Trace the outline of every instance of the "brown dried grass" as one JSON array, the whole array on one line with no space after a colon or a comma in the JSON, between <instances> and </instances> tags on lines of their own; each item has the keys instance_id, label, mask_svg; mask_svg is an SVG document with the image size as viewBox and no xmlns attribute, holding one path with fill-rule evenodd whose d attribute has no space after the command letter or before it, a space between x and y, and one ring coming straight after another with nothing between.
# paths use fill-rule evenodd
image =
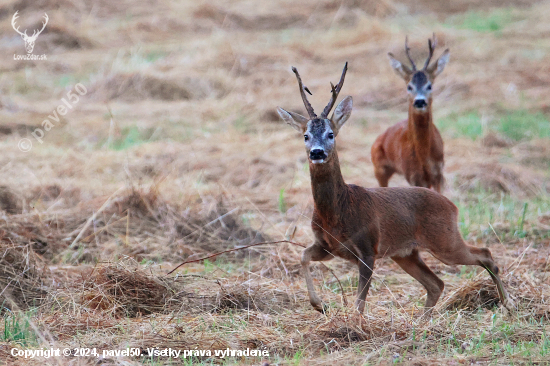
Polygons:
<instances>
[{"instance_id":1,"label":"brown dried grass","mask_svg":"<svg viewBox=\"0 0 550 366\"><path fill-rule=\"evenodd\" d=\"M119 316L135 317L165 311L168 307L175 292L167 284L158 277L153 276L138 266L136 262L130 263L116 262L118 263L102 263L97 265L83 284L82 305L95 311L99 310Z\"/></svg>"},{"instance_id":2,"label":"brown dried grass","mask_svg":"<svg viewBox=\"0 0 550 366\"><path fill-rule=\"evenodd\" d=\"M9 214L16 214L21 212L21 206L20 199L9 187L5 186L0 186L0 210L2 210Z\"/></svg>"},{"instance_id":3,"label":"brown dried grass","mask_svg":"<svg viewBox=\"0 0 550 366\"><path fill-rule=\"evenodd\" d=\"M413 13L432 13L440 15L459 14L470 11L485 11L501 7L506 8L504 7L524 8L529 7L539 2L541 0L515 0L493 1L488 1L480 2L473 0L457 0L446 2L442 2L431 0L422 0L411 4L398 0L395 2L404 3L409 5L409 10Z\"/></svg>"},{"instance_id":4,"label":"brown dried grass","mask_svg":"<svg viewBox=\"0 0 550 366\"><path fill-rule=\"evenodd\" d=\"M153 234L158 237L164 238L164 248L158 247L155 255L161 255L172 260L188 255L196 256L201 253L210 253L240 245L246 245L267 240L266 235L245 225L239 217L239 208L229 210L222 197L207 197L186 207L166 201L159 193L156 186L137 188L133 186L123 192L108 205L103 212L112 224L108 224L105 219L98 219L97 225L110 227L102 234L114 237L131 237L140 241L141 236L145 240ZM89 229L83 240L89 243L95 242L95 234ZM134 247L134 253L125 253L129 255L136 255L135 250L140 247ZM244 253L235 253L237 258L246 254ZM143 258L138 255L137 259Z\"/></svg>"},{"instance_id":5,"label":"brown dried grass","mask_svg":"<svg viewBox=\"0 0 550 366\"><path fill-rule=\"evenodd\" d=\"M193 12L194 17L201 21L212 21L214 25L226 28L234 28L244 30L278 30L303 24L307 21L307 16L299 14L275 14L248 16L237 13L230 12L225 9L208 4L203 4Z\"/></svg>"},{"instance_id":6,"label":"brown dried grass","mask_svg":"<svg viewBox=\"0 0 550 366\"><path fill-rule=\"evenodd\" d=\"M457 182L459 189L466 191L474 191L480 187L488 192L492 192L509 194L521 197L530 197L541 196L544 192L544 177L537 174L530 173L520 167L500 164L496 162L490 162L468 167L461 172L458 177Z\"/></svg>"},{"instance_id":7,"label":"brown dried grass","mask_svg":"<svg viewBox=\"0 0 550 366\"><path fill-rule=\"evenodd\" d=\"M186 207L166 201L159 193L155 185L144 187L129 186L111 199L104 197L78 203L77 208L50 210L51 207L68 207L75 205L81 195L79 190L72 189L62 190L58 184L33 188L26 199L32 208L50 211L40 215L33 212L14 215L9 213L20 213L21 207L19 199L8 186L0 190L2 207L8 215L0 221L0 229L5 237L17 245L25 246L30 244L34 252L55 263L66 261L72 263L95 262L107 252L111 256L123 254L139 260L162 257L171 260L182 260L190 256L197 256L267 240L267 235L244 224L239 215L239 207L227 209L222 197L207 197ZM240 258L246 255L257 255L257 248L224 256L228 258Z\"/></svg>"},{"instance_id":8,"label":"brown dried grass","mask_svg":"<svg viewBox=\"0 0 550 366\"><path fill-rule=\"evenodd\" d=\"M223 96L226 92L224 86L219 82L189 77L179 80L170 79L136 73L128 74L115 74L95 84L91 90L91 95L102 100L108 101L117 99L129 102L135 102L147 99L170 101L196 99L203 99L208 97L219 98Z\"/></svg>"},{"instance_id":9,"label":"brown dried grass","mask_svg":"<svg viewBox=\"0 0 550 366\"><path fill-rule=\"evenodd\" d=\"M471 110L490 113L504 104L542 112L549 103L544 87L547 56L539 50L545 45L547 3L516 9L519 20L511 22L499 33L457 29L435 21L468 9L483 11L511 3L454 1L449 4L357 1L296 2L283 0L273 2L225 1L216 4L171 2L60 2L19 0L0 5L6 34L13 34L8 20L14 11L58 12L74 20L76 41L94 39L93 47L76 45L74 39L49 40L57 58L49 63L3 64L1 119L9 128L2 137L2 182L20 201L19 209L1 216L0 228L14 245L31 251L50 268L55 284L47 283L47 299L33 318L52 345L120 349L129 346L187 349L266 348L279 357L279 364L347 365L352 364L453 364L546 362L537 356L530 361L519 355L503 356L488 346L470 353L472 341L482 333L502 346L532 340L536 346L548 328L548 238L548 215L538 214L539 235L524 240L514 239L501 245L496 237L486 239L519 311L507 317L496 307L496 292L485 271L472 279L454 275L460 271L429 258L425 261L447 284L432 320L417 319L426 291L390 261L378 262L364 317L355 316L328 271L314 264L315 285L323 299L331 304L331 312L324 316L311 309L300 271L300 250L287 245L262 247L226 255L217 262L185 265L171 278L163 275L180 262L284 234L295 225L297 241L305 244L313 240L308 220L311 213L311 190L302 144L296 134L277 120L275 104L304 113L290 65L297 66L312 92L313 105L326 105L329 81L336 81L344 60L351 61L345 91L356 99L354 115L338 138L341 163L346 182L376 187L369 155L370 144L383 129L406 117L405 88L388 65L385 53L396 49L402 52L404 36L409 34L415 57L424 58L426 38L435 31L442 47L451 47L452 61L435 85L435 119ZM444 193L453 199L468 200L470 191L481 185L498 194L544 198L543 184L547 171L548 139L505 146L496 140L485 142L446 138L446 173L457 178L460 189L448 188ZM92 74L93 98L81 100L64 125L56 126L32 152L24 155L14 147L30 131L12 121L41 121L67 91L58 82L72 71L76 80ZM107 139L111 116L119 126L153 130L156 138L116 152L100 142ZM336 259L328 263L343 283L345 295L351 301L355 292L356 267ZM97 212L124 180L132 182ZM102 362L137 364L144 360L121 358ZM515 326L512 336L493 325ZM259 364L264 360L244 359L234 363ZM281 196L288 209L284 214L277 207ZM523 98L509 92L515 84ZM393 185L408 185L396 176ZM440 351L456 340L458 347ZM16 267L11 274L24 272L24 267ZM95 364L97 359L79 361Z\"/></svg>"},{"instance_id":10,"label":"brown dried grass","mask_svg":"<svg viewBox=\"0 0 550 366\"><path fill-rule=\"evenodd\" d=\"M13 244L7 238L3 237L0 240L0 303L2 307L1 312L6 308L12 310L25 310L31 307L37 307L41 306L45 299L47 294L47 288L46 286L48 271L45 267L43 262L34 252L31 245L22 246Z\"/></svg>"},{"instance_id":11,"label":"brown dried grass","mask_svg":"<svg viewBox=\"0 0 550 366\"><path fill-rule=\"evenodd\" d=\"M65 25L53 24L52 25L48 24L41 36L38 51L50 53L60 52L59 48L70 50L78 50L93 47L94 42L87 37L79 34L79 30L70 28Z\"/></svg>"},{"instance_id":12,"label":"brown dried grass","mask_svg":"<svg viewBox=\"0 0 550 366\"><path fill-rule=\"evenodd\" d=\"M490 309L499 304L499 299L497 290L493 282L489 279L483 278L476 279L478 280L469 281L454 292L452 296L447 300L448 304L447 308L451 310L455 310L459 309L471 311L475 311L480 308L485 308Z\"/></svg>"},{"instance_id":13,"label":"brown dried grass","mask_svg":"<svg viewBox=\"0 0 550 366\"><path fill-rule=\"evenodd\" d=\"M125 0L115 3L109 1L103 0L90 3L85 1L59 0L7 0L0 8L0 18L11 16L17 11L21 13L26 12L43 12L62 11L71 14L76 14L82 16L88 14L93 11L95 17L110 17L119 16L133 10L143 15L146 9L154 5L162 7L162 3L158 4L151 1L146 1L142 2L143 7L133 7L131 1Z\"/></svg>"}]
</instances>

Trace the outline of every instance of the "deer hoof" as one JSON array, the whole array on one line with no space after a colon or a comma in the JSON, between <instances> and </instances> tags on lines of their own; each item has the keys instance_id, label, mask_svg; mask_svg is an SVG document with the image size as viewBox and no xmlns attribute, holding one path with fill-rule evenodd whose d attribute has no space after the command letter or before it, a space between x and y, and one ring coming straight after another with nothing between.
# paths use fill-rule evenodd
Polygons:
<instances>
[{"instance_id":1,"label":"deer hoof","mask_svg":"<svg viewBox=\"0 0 550 366\"><path fill-rule=\"evenodd\" d=\"M504 308L508 311L510 312L514 312L516 309L514 302L512 301L510 297L506 297L505 301L503 303Z\"/></svg>"},{"instance_id":2,"label":"deer hoof","mask_svg":"<svg viewBox=\"0 0 550 366\"><path fill-rule=\"evenodd\" d=\"M428 320L432 319L433 315L433 309L435 308L431 307L428 308L426 307L425 306L423 312L420 312L419 316L418 314L418 319L422 322L428 321Z\"/></svg>"},{"instance_id":3,"label":"deer hoof","mask_svg":"<svg viewBox=\"0 0 550 366\"><path fill-rule=\"evenodd\" d=\"M363 314L366 302L358 299L355 303L354 308L357 313L362 314Z\"/></svg>"}]
</instances>

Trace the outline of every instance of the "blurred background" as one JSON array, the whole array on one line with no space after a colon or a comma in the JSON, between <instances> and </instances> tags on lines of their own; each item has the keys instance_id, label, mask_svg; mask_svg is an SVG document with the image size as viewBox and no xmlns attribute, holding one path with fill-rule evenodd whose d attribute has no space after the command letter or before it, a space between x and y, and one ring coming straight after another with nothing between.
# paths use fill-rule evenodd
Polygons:
<instances>
[{"instance_id":1,"label":"blurred background","mask_svg":"<svg viewBox=\"0 0 550 366\"><path fill-rule=\"evenodd\" d=\"M548 278L533 274L548 271L548 242L550 227L550 30L550 2L525 0L483 1L390 0L158 1L2 0L0 8L0 230L3 244L27 246L59 281L89 271L97 262L131 258L137 266L167 269L183 260L255 242L291 238L307 246L312 240L310 224L312 202L308 166L301 136L278 118L276 106L306 114L291 66L296 66L313 96L308 97L316 110L323 108L330 98L330 82L337 83L346 60L350 65L340 99L349 94L355 99L352 116L338 137L338 152L345 181L367 187L377 187L370 158L370 145L387 127L408 117L406 85L390 68L387 52L405 62L404 42L407 35L414 60L422 65L428 53L427 40L435 33L438 43L434 58L450 47L450 62L434 84L433 115L445 143L445 194L460 208L460 231L470 243L490 246L498 263L510 263L522 253L532 259L524 269L533 286L548 286ZM309 312L302 278L298 275L300 249L289 245L257 248L218 257L228 281L241 281L243 258L247 258L247 271L295 288L293 305ZM26 55L24 42L10 22L17 10L20 30L40 29L46 12L50 21L36 40L33 55L46 55L48 60L18 60L15 55ZM425 291L411 278L401 274L392 282L402 307L413 306L406 293L413 282L415 302ZM460 283L460 269L450 269L436 261L427 261L447 282ZM331 265L345 278L356 278L355 267L338 260ZM380 278L391 279L398 267L382 260ZM333 282L325 286L324 297L339 298ZM385 286L373 287L369 296L387 298ZM302 346L287 345L286 335L279 339L290 355ZM391 186L408 186L404 179L394 175ZM327 282L330 276L318 267L316 279ZM69 102L66 113L53 113ZM71 102L67 93L77 94L78 102ZM205 271L199 263L194 271Z\"/></svg>"}]
</instances>

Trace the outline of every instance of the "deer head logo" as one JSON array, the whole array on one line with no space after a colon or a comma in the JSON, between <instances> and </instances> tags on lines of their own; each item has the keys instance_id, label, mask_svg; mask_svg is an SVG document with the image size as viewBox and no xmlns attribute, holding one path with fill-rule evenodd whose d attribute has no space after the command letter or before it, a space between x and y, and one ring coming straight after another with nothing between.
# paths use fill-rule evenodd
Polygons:
<instances>
[{"instance_id":1,"label":"deer head logo","mask_svg":"<svg viewBox=\"0 0 550 366\"><path fill-rule=\"evenodd\" d=\"M39 34L43 31L47 24L49 19L46 13L44 16L45 20L43 23L42 29L38 31L34 29L32 37L27 35L27 30L24 32L20 32L18 27L16 27L16 20L18 17L18 10L13 16L11 24L15 31L20 34L24 41L26 50L29 54L33 52L34 45L37 38Z\"/></svg>"}]
</instances>

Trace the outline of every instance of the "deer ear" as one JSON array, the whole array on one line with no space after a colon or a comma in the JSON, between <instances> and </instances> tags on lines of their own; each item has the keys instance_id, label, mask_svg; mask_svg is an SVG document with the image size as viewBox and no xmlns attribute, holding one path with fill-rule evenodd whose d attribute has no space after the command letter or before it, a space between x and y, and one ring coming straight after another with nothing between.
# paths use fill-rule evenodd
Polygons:
<instances>
[{"instance_id":1,"label":"deer ear","mask_svg":"<svg viewBox=\"0 0 550 366\"><path fill-rule=\"evenodd\" d=\"M332 114L331 120L335 129L334 133L337 134L339 130L349 118L351 114L353 106L353 101L351 96L348 96L342 100L338 105L334 111L333 116Z\"/></svg>"},{"instance_id":2,"label":"deer ear","mask_svg":"<svg viewBox=\"0 0 550 366\"><path fill-rule=\"evenodd\" d=\"M392 53L388 53L388 56L390 60L390 64L396 74L400 76L407 82L410 80L410 75L412 74L412 70L408 67L402 64L401 62L396 59Z\"/></svg>"},{"instance_id":3,"label":"deer ear","mask_svg":"<svg viewBox=\"0 0 550 366\"><path fill-rule=\"evenodd\" d=\"M279 115L284 121L290 125L299 132L304 133L306 130L308 119L305 117L297 113L287 111L277 106L277 111Z\"/></svg>"},{"instance_id":4,"label":"deer ear","mask_svg":"<svg viewBox=\"0 0 550 366\"><path fill-rule=\"evenodd\" d=\"M438 60L428 67L426 71L430 74L432 79L433 79L441 73L444 69L450 58L450 50L446 49L443 53L438 59Z\"/></svg>"}]
</instances>

